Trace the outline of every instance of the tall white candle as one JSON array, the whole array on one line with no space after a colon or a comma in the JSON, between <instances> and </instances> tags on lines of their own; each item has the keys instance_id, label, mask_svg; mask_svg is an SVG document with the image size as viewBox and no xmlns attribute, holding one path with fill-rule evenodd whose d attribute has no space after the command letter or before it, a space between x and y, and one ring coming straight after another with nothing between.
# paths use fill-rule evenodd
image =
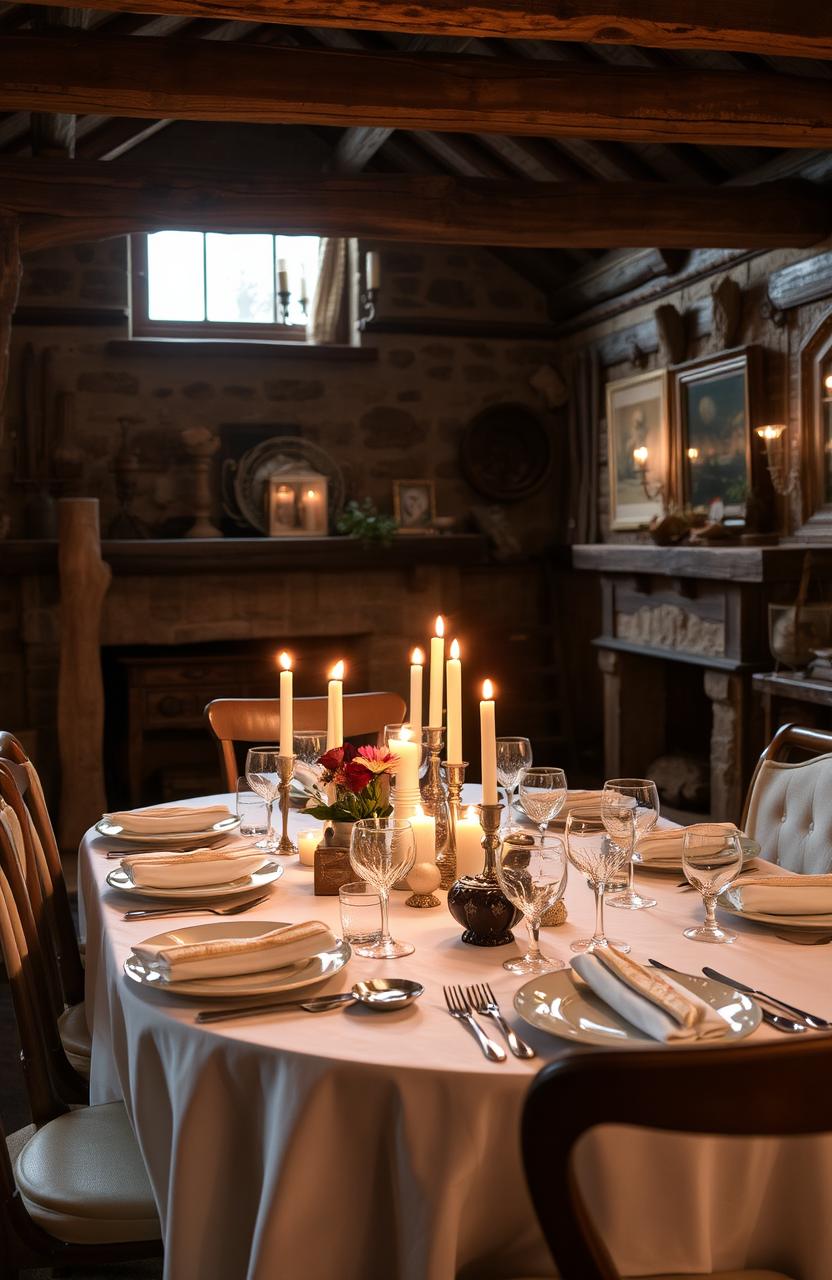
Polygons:
<instances>
[{"instance_id":1,"label":"tall white candle","mask_svg":"<svg viewBox=\"0 0 832 1280\"><path fill-rule=\"evenodd\" d=\"M417 742L421 741L422 731L423 703L423 676L424 654L420 648L415 648L411 654L409 722Z\"/></svg>"},{"instance_id":2,"label":"tall white candle","mask_svg":"<svg viewBox=\"0 0 832 1280\"><path fill-rule=\"evenodd\" d=\"M458 878L464 875L477 875L482 871L484 863L484 853L481 843L483 833L478 812L473 806L469 806L465 813L459 816L455 827L456 843L456 869Z\"/></svg>"},{"instance_id":3,"label":"tall white candle","mask_svg":"<svg viewBox=\"0 0 832 1280\"><path fill-rule=\"evenodd\" d=\"M329 673L328 694L327 738L326 748L329 750L343 745L343 680L345 665L342 659L335 664Z\"/></svg>"},{"instance_id":4,"label":"tall white candle","mask_svg":"<svg viewBox=\"0 0 832 1280\"><path fill-rule=\"evenodd\" d=\"M446 760L453 764L462 762L462 679L459 643L455 638L450 645L450 657L446 664L447 740Z\"/></svg>"},{"instance_id":5,"label":"tall white candle","mask_svg":"<svg viewBox=\"0 0 832 1280\"><path fill-rule=\"evenodd\" d=\"M380 288L381 280L381 267L380 254L375 251L371 251L366 254L365 268L366 272L366 284L368 289L376 289Z\"/></svg>"},{"instance_id":6,"label":"tall white candle","mask_svg":"<svg viewBox=\"0 0 832 1280\"><path fill-rule=\"evenodd\" d=\"M413 830L416 848L415 863L435 862L436 852L435 817L425 814L421 806L417 806L415 812L409 819Z\"/></svg>"},{"instance_id":7,"label":"tall white candle","mask_svg":"<svg viewBox=\"0 0 832 1280\"><path fill-rule=\"evenodd\" d=\"M443 687L444 663L444 618L440 615L436 618L435 633L430 642L430 683L428 728L437 728L442 726Z\"/></svg>"},{"instance_id":8,"label":"tall white candle","mask_svg":"<svg viewBox=\"0 0 832 1280\"><path fill-rule=\"evenodd\" d=\"M287 260L283 258L279 258L277 264L278 288L278 292L289 292L288 267Z\"/></svg>"},{"instance_id":9,"label":"tall white candle","mask_svg":"<svg viewBox=\"0 0 832 1280\"><path fill-rule=\"evenodd\" d=\"M279 656L280 670L280 716L279 721L280 729L279 752L284 757L293 755L293 674L291 669L292 661L290 655L284 651Z\"/></svg>"},{"instance_id":10,"label":"tall white candle","mask_svg":"<svg viewBox=\"0 0 832 1280\"><path fill-rule=\"evenodd\" d=\"M482 699L480 707L481 755L482 779L482 796L483 804L498 804L496 757L495 705L492 682L485 679L482 689Z\"/></svg>"}]
</instances>

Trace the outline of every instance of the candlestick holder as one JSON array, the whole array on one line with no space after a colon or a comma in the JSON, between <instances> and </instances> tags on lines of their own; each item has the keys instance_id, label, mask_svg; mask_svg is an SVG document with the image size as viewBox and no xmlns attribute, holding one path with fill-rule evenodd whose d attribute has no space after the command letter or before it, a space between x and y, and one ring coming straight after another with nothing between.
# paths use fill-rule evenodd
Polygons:
<instances>
[{"instance_id":1,"label":"candlestick holder","mask_svg":"<svg viewBox=\"0 0 832 1280\"><path fill-rule=\"evenodd\" d=\"M362 327L367 324L372 323L376 317L376 303L379 291L376 287L368 287L361 292L359 301L360 309L361 323Z\"/></svg>"},{"instance_id":2,"label":"candlestick holder","mask_svg":"<svg viewBox=\"0 0 832 1280\"><path fill-rule=\"evenodd\" d=\"M277 295L279 300L279 323L285 325L289 325L289 310L290 306L291 292L280 290Z\"/></svg>"},{"instance_id":3,"label":"candlestick holder","mask_svg":"<svg viewBox=\"0 0 832 1280\"><path fill-rule=\"evenodd\" d=\"M440 855L446 853L450 831L450 822L448 806L448 796L442 780L440 758L443 745L444 731L442 727L433 727L424 730L428 752L428 765L425 777L421 785L421 802L424 813L435 818L435 846L438 863Z\"/></svg>"},{"instance_id":4,"label":"candlestick holder","mask_svg":"<svg viewBox=\"0 0 832 1280\"><path fill-rule=\"evenodd\" d=\"M520 913L507 899L500 888L496 871L501 813L503 808L502 804L482 804L480 808L480 819L483 832L482 845L484 852L484 870L476 876L463 876L454 883L448 893L448 907L455 920L465 926L461 941L472 945L490 947L504 945L514 940L510 928L520 919Z\"/></svg>"},{"instance_id":5,"label":"candlestick holder","mask_svg":"<svg viewBox=\"0 0 832 1280\"><path fill-rule=\"evenodd\" d=\"M441 888L448 889L457 879L456 866L456 825L459 818L461 806L461 794L468 762L451 763L446 761L442 767L447 789L447 803L449 819L448 837L445 848L436 858L441 874Z\"/></svg>"},{"instance_id":6,"label":"candlestick holder","mask_svg":"<svg viewBox=\"0 0 832 1280\"><path fill-rule=\"evenodd\" d=\"M290 803L290 790L296 756L292 755L287 756L279 755L278 760L278 768L280 780L279 787L280 808L282 820L282 831L277 852L281 855L288 856L299 853L288 833L288 822Z\"/></svg>"}]
</instances>

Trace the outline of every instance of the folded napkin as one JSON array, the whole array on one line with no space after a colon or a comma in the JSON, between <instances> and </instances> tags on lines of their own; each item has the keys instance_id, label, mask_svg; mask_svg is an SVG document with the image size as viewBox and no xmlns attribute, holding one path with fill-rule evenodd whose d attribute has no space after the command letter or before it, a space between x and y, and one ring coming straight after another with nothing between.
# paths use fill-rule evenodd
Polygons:
<instances>
[{"instance_id":1,"label":"folded napkin","mask_svg":"<svg viewBox=\"0 0 832 1280\"><path fill-rule=\"evenodd\" d=\"M136 854L122 858L120 865L136 886L155 888L188 888L227 884L242 877L249 876L267 861L267 855L249 845L249 851L206 848L185 852L160 852Z\"/></svg>"},{"instance_id":2,"label":"folded napkin","mask_svg":"<svg viewBox=\"0 0 832 1280\"><path fill-rule=\"evenodd\" d=\"M335 938L327 926L318 920L277 928L255 937L219 939L205 943L181 944L168 947L145 943L133 948L134 954L147 966L151 967L170 982L201 978L222 977L267 971L298 963L330 949L335 945Z\"/></svg>"},{"instance_id":3,"label":"folded napkin","mask_svg":"<svg viewBox=\"0 0 832 1280\"><path fill-rule=\"evenodd\" d=\"M603 791L599 790L581 790L573 789L568 791L564 805L560 812L560 816L567 814L575 807L585 806L591 806L597 802L600 811L600 804Z\"/></svg>"},{"instance_id":4,"label":"folded napkin","mask_svg":"<svg viewBox=\"0 0 832 1280\"><path fill-rule=\"evenodd\" d=\"M787 917L793 915L806 915L829 916L832 928L832 874L803 874L785 873L779 869L776 874L755 874L751 876L742 875L733 883L732 888L739 896L742 909Z\"/></svg>"},{"instance_id":5,"label":"folded napkin","mask_svg":"<svg viewBox=\"0 0 832 1280\"><path fill-rule=\"evenodd\" d=\"M159 806L130 811L116 812L104 815L107 822L120 826L129 834L150 835L207 830L218 822L231 816L231 812L225 804L203 806Z\"/></svg>"},{"instance_id":6,"label":"folded napkin","mask_svg":"<svg viewBox=\"0 0 832 1280\"><path fill-rule=\"evenodd\" d=\"M297 760L294 765L293 780L303 788L309 789L317 785L320 780L322 770L320 766L317 767L311 766L301 761Z\"/></svg>"},{"instance_id":7,"label":"folded napkin","mask_svg":"<svg viewBox=\"0 0 832 1280\"><path fill-rule=\"evenodd\" d=\"M577 957L571 961L572 968L612 1010L654 1039L665 1043L719 1038L727 1034L727 1024L709 1004L687 990L666 974L646 969L611 947Z\"/></svg>"},{"instance_id":8,"label":"folded napkin","mask_svg":"<svg viewBox=\"0 0 832 1280\"><path fill-rule=\"evenodd\" d=\"M648 865L651 861L660 862L677 862L681 867L684 837L686 832L720 835L725 832L738 830L734 823L699 823L688 826L657 830L655 829L639 837L636 844L636 851L643 862Z\"/></svg>"}]
</instances>

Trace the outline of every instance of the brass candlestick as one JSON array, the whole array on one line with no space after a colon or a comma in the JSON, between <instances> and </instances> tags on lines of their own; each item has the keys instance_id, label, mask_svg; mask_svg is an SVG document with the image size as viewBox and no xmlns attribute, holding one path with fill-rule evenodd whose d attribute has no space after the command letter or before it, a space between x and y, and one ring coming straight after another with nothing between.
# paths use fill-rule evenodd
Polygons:
<instances>
[{"instance_id":1,"label":"brass candlestick","mask_svg":"<svg viewBox=\"0 0 832 1280\"><path fill-rule=\"evenodd\" d=\"M427 772L421 787L422 806L424 813L435 818L435 847L438 863L440 854L444 854L448 844L450 828L447 793L441 775L440 757L443 745L444 731L442 726L424 729L429 756Z\"/></svg>"},{"instance_id":2,"label":"brass candlestick","mask_svg":"<svg viewBox=\"0 0 832 1280\"><path fill-rule=\"evenodd\" d=\"M465 927L461 940L472 945L489 947L503 945L514 940L510 929L520 917L520 913L507 899L500 888L496 872L501 812L504 807L500 804L482 804L480 808L480 819L483 832L482 845L484 852L484 863L482 872L475 876L465 876L455 881L448 894L448 907L454 918Z\"/></svg>"},{"instance_id":3,"label":"brass candlestick","mask_svg":"<svg viewBox=\"0 0 832 1280\"><path fill-rule=\"evenodd\" d=\"M456 879L456 827L461 807L461 794L468 762L450 763L446 761L442 767L447 789L447 802L449 818L448 840L444 849L436 858L441 874L441 888L448 889Z\"/></svg>"},{"instance_id":4,"label":"brass candlestick","mask_svg":"<svg viewBox=\"0 0 832 1280\"><path fill-rule=\"evenodd\" d=\"M288 833L288 824L290 801L290 790L296 756L292 755L287 756L279 755L278 760L278 768L280 777L279 792L282 823L282 832L277 851L280 855L288 856L299 853Z\"/></svg>"}]
</instances>

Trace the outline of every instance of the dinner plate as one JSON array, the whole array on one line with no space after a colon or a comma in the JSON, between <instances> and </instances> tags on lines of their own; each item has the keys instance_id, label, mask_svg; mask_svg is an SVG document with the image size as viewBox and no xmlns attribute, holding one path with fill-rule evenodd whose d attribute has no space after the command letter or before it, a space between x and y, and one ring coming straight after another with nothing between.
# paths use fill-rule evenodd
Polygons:
<instances>
[{"instance_id":1,"label":"dinner plate","mask_svg":"<svg viewBox=\"0 0 832 1280\"><path fill-rule=\"evenodd\" d=\"M677 857L656 859L652 858L648 861L642 861L637 853L634 857L634 863L642 871L649 872L654 871L665 874L672 874L683 873L681 851ZM761 847L758 842L747 836L741 836L741 842L744 863L759 856L761 851Z\"/></svg>"},{"instance_id":2,"label":"dinner plate","mask_svg":"<svg viewBox=\"0 0 832 1280\"><path fill-rule=\"evenodd\" d=\"M273 883L283 875L285 867L269 859L258 871L220 885L188 886L161 888L135 885L128 875L120 866L112 870L105 878L109 886L127 895L181 901L226 898L262 888Z\"/></svg>"},{"instance_id":3,"label":"dinner plate","mask_svg":"<svg viewBox=\"0 0 832 1280\"><path fill-rule=\"evenodd\" d=\"M775 927L781 931L785 929L794 929L811 931L826 930L832 933L832 914L778 914L752 911L742 908L739 892L735 887L728 886L717 899L717 907L738 918L750 920L754 922Z\"/></svg>"},{"instance_id":4,"label":"dinner plate","mask_svg":"<svg viewBox=\"0 0 832 1280\"><path fill-rule=\"evenodd\" d=\"M124 961L124 973L139 984L179 995L195 996L202 999L262 996L295 990L322 982L342 969L352 955L348 942L338 939L333 947L306 960L271 970L219 978L193 979L179 982L167 980L157 971L132 954ZM286 926L287 922L251 920L247 921L225 921L173 929L156 935L143 941L156 945L171 946L187 943L203 943L223 939L251 937Z\"/></svg>"},{"instance_id":5,"label":"dinner plate","mask_svg":"<svg viewBox=\"0 0 832 1280\"><path fill-rule=\"evenodd\" d=\"M749 1035L761 1023L761 1010L747 995L727 985L704 977L673 972L673 979L711 1005L727 1023L728 1033L724 1039L699 1042L689 1040L675 1042L666 1046L648 1036L614 1011L569 969L535 977L518 990L514 998L515 1009L529 1025L566 1039L592 1045L623 1047L687 1047L720 1044Z\"/></svg>"},{"instance_id":6,"label":"dinner plate","mask_svg":"<svg viewBox=\"0 0 832 1280\"><path fill-rule=\"evenodd\" d=\"M181 846L195 841L208 844L221 838L236 830L240 825L240 818L235 815L230 815L211 826L198 831L180 831L163 833L143 834L128 832L118 824L110 823L103 817L95 826L96 832L110 839L146 845L168 846L173 845Z\"/></svg>"}]
</instances>

